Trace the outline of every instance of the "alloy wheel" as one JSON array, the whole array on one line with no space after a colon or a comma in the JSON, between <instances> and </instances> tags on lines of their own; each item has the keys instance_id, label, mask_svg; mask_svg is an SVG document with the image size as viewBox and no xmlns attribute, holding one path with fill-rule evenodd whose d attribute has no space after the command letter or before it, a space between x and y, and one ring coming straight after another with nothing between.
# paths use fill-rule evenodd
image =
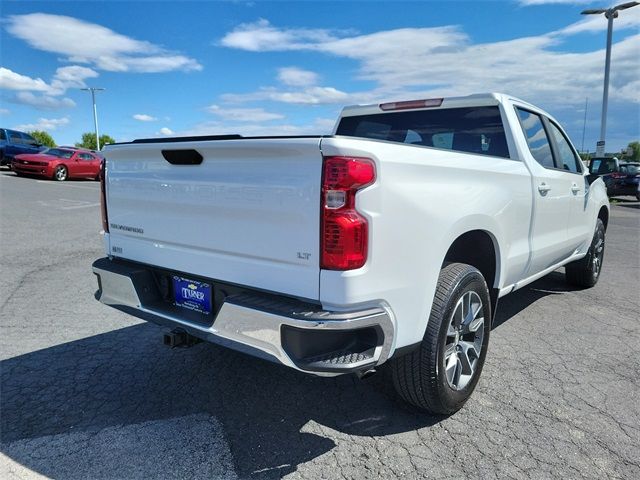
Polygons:
<instances>
[{"instance_id":1,"label":"alloy wheel","mask_svg":"<svg viewBox=\"0 0 640 480\"><path fill-rule=\"evenodd\" d=\"M65 168L61 166L58 166L55 172L55 176L56 180L61 181L62 181L66 180L67 176L67 172Z\"/></svg>"},{"instance_id":2,"label":"alloy wheel","mask_svg":"<svg viewBox=\"0 0 640 480\"><path fill-rule=\"evenodd\" d=\"M450 319L446 336L444 354L444 368L445 376L450 387L455 390L464 389L472 379L476 371L481 354L484 336L484 310L481 298L475 291L466 291L457 302Z\"/></svg>"}]
</instances>

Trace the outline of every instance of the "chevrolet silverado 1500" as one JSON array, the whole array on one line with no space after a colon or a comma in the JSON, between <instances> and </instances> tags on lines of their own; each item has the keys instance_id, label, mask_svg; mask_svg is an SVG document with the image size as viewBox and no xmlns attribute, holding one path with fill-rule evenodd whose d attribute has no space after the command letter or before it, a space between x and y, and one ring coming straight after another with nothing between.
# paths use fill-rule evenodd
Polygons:
<instances>
[{"instance_id":1,"label":"chevrolet silverado 1500","mask_svg":"<svg viewBox=\"0 0 640 480\"><path fill-rule=\"evenodd\" d=\"M365 374L387 362L400 397L424 410L447 414L458 410L473 392L483 367L498 299L563 266L568 283L588 288L597 282L602 265L609 206L603 181L589 175L563 129L549 114L523 101L500 93L345 107L332 135L297 137L241 137L236 135L142 140L106 146L102 183L102 212L106 256L92 265L100 286L96 296L101 302L190 337L214 342L317 375Z\"/></svg>"}]
</instances>

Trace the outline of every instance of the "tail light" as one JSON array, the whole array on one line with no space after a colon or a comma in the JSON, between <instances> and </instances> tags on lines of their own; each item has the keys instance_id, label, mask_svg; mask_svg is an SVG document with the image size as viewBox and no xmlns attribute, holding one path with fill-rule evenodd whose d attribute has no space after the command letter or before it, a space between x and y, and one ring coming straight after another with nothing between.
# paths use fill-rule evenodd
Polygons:
<instances>
[{"instance_id":1,"label":"tail light","mask_svg":"<svg viewBox=\"0 0 640 480\"><path fill-rule=\"evenodd\" d=\"M322 210L321 223L321 268L332 270L348 270L360 268L366 263L368 244L368 221L356 210L355 199L357 191L373 183L376 177L374 162L370 159L358 157L334 157L324 157L321 206Z\"/></svg>"},{"instance_id":2,"label":"tail light","mask_svg":"<svg viewBox=\"0 0 640 480\"><path fill-rule=\"evenodd\" d=\"M611 174L612 178L618 179L625 178L626 176L626 175L621 173L615 172Z\"/></svg>"},{"instance_id":3,"label":"tail light","mask_svg":"<svg viewBox=\"0 0 640 480\"><path fill-rule=\"evenodd\" d=\"M107 214L106 191L106 177L107 173L106 166L106 161L104 158L101 162L100 173L99 177L100 179L100 203L101 207L102 227L105 233L109 232L108 218Z\"/></svg>"}]
</instances>

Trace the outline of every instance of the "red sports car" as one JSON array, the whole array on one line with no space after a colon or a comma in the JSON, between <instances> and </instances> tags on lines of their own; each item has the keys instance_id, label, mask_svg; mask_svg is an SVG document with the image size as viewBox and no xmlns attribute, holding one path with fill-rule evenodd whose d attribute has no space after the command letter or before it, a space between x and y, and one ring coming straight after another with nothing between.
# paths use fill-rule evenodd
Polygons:
<instances>
[{"instance_id":1,"label":"red sports car","mask_svg":"<svg viewBox=\"0 0 640 480\"><path fill-rule=\"evenodd\" d=\"M22 154L16 155L11 164L13 171L18 175L33 175L45 177L59 181L63 181L72 178L84 178L99 179L100 170L102 158L98 155L90 151L72 148L50 148L39 153L29 154Z\"/></svg>"}]
</instances>

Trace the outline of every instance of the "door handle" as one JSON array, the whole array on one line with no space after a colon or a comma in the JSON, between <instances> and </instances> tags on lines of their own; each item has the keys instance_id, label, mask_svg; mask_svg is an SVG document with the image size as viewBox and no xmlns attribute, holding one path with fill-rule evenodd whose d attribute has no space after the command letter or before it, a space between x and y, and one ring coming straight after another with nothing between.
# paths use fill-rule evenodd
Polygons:
<instances>
[{"instance_id":1,"label":"door handle","mask_svg":"<svg viewBox=\"0 0 640 480\"><path fill-rule=\"evenodd\" d=\"M575 183L573 183L571 187L571 191L575 194L576 194L580 191L580 187Z\"/></svg>"},{"instance_id":2,"label":"door handle","mask_svg":"<svg viewBox=\"0 0 640 480\"><path fill-rule=\"evenodd\" d=\"M551 190L551 187L545 183L543 181L538 187L539 192L543 195L544 195L549 191Z\"/></svg>"}]
</instances>

